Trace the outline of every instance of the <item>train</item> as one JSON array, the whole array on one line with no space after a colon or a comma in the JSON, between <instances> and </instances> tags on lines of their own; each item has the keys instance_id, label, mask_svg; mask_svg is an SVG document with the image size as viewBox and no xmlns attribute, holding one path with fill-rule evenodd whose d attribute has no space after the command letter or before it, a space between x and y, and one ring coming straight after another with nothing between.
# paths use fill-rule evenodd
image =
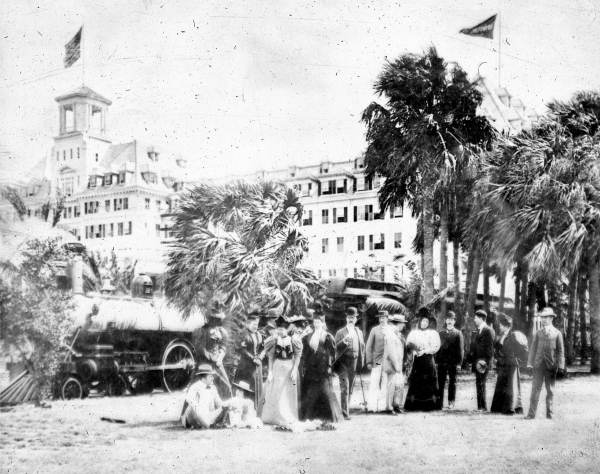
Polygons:
<instances>
[{"instance_id":1,"label":"train","mask_svg":"<svg viewBox=\"0 0 600 474\"><path fill-rule=\"evenodd\" d=\"M86 398L92 390L111 396L119 396L127 391L133 394L149 393L158 387L170 392L186 388L196 365L196 355L192 339L193 332L205 323L205 317L199 312L194 313L184 320L181 313L163 298L155 297L152 280L148 275L138 274L132 281L132 294L125 296L115 296L101 293L75 294L74 328L71 337L63 343L64 354L54 384L56 397L64 399Z\"/></svg>"}]
</instances>

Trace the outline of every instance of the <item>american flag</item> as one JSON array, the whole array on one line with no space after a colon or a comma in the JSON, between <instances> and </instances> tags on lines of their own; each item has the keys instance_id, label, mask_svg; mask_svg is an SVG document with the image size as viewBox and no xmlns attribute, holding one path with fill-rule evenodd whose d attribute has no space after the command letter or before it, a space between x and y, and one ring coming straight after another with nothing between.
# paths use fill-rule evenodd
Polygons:
<instances>
[{"instance_id":1,"label":"american flag","mask_svg":"<svg viewBox=\"0 0 600 474\"><path fill-rule=\"evenodd\" d=\"M81 45L82 31L83 27L82 26L74 36L65 46L64 67L67 68L71 66L80 58L81 54Z\"/></svg>"}]
</instances>

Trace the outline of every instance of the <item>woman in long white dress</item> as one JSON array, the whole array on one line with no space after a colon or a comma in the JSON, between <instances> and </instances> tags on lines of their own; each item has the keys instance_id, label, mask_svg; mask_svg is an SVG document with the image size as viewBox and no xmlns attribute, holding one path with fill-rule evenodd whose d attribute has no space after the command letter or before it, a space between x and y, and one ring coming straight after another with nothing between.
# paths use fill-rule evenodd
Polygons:
<instances>
[{"instance_id":1,"label":"woman in long white dress","mask_svg":"<svg viewBox=\"0 0 600 474\"><path fill-rule=\"evenodd\" d=\"M437 371L434 359L434 355L440 348L441 343L437 331L429 328L430 321L428 312L422 312L417 328L413 329L409 334L407 340L407 347L411 350L414 355L412 370L409 376L409 386L404 407L406 411L430 411L439 409L437 401L438 391Z\"/></svg>"},{"instance_id":2,"label":"woman in long white dress","mask_svg":"<svg viewBox=\"0 0 600 474\"><path fill-rule=\"evenodd\" d=\"M278 322L278 327L274 342L268 351L268 375L265 388L265 402L262 411L262 421L266 424L285 426L298 422L299 413L298 406L298 369L302 352L302 343L300 338L289 332L294 332L294 328L289 328L293 331L286 329L287 322L281 318Z\"/></svg>"}]
</instances>

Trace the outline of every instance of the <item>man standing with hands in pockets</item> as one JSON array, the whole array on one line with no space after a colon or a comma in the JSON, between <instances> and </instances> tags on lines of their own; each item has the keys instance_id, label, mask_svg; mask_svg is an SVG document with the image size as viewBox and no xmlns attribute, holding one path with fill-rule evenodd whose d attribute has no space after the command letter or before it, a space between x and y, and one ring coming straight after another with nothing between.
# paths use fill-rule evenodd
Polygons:
<instances>
[{"instance_id":1,"label":"man standing with hands in pockets","mask_svg":"<svg viewBox=\"0 0 600 474\"><path fill-rule=\"evenodd\" d=\"M538 403L543 383L545 383L546 391L546 417L550 420L553 416L553 391L558 371L565 371L565 365L564 346L562 334L552 324L555 314L552 308L548 307L543 309L539 315L542 323L542 328L536 332L529 354L528 363L528 368L533 368L533 380L532 385L529 412L525 419L531 419L535 418Z\"/></svg>"},{"instance_id":2,"label":"man standing with hands in pockets","mask_svg":"<svg viewBox=\"0 0 600 474\"><path fill-rule=\"evenodd\" d=\"M350 419L348 405L352 394L356 372L362 370L364 365L365 351L365 346L363 333L356 325L358 317L358 310L354 307L348 307L345 312L346 318L346 326L337 331L335 336L336 350L336 370L339 376L342 414L345 420Z\"/></svg>"}]
</instances>

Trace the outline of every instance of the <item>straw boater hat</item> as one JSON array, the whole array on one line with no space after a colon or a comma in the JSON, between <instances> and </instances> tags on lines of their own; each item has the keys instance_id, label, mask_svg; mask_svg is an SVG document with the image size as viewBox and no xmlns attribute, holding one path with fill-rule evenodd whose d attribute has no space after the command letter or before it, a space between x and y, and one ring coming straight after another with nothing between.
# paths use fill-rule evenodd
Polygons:
<instances>
[{"instance_id":1,"label":"straw boater hat","mask_svg":"<svg viewBox=\"0 0 600 474\"><path fill-rule=\"evenodd\" d=\"M210 364L202 363L204 364L199 364L195 372L196 377L197 376L206 375L214 375L215 373L213 369Z\"/></svg>"},{"instance_id":2,"label":"straw boater hat","mask_svg":"<svg viewBox=\"0 0 600 474\"><path fill-rule=\"evenodd\" d=\"M556 315L554 311L551 307L546 307L537 315L542 318L549 317L554 318Z\"/></svg>"},{"instance_id":3,"label":"straw boater hat","mask_svg":"<svg viewBox=\"0 0 600 474\"><path fill-rule=\"evenodd\" d=\"M287 319L288 324L289 323L293 323L305 321L307 320L304 316L300 315L293 315Z\"/></svg>"},{"instance_id":4,"label":"straw boater hat","mask_svg":"<svg viewBox=\"0 0 600 474\"><path fill-rule=\"evenodd\" d=\"M404 315L400 314L391 314L389 318L389 322L394 323L407 323L407 321Z\"/></svg>"},{"instance_id":5,"label":"straw boater hat","mask_svg":"<svg viewBox=\"0 0 600 474\"><path fill-rule=\"evenodd\" d=\"M232 383L233 386L248 393L254 393L253 389L252 391L247 381L239 381L239 382L235 383L237 382Z\"/></svg>"}]
</instances>

